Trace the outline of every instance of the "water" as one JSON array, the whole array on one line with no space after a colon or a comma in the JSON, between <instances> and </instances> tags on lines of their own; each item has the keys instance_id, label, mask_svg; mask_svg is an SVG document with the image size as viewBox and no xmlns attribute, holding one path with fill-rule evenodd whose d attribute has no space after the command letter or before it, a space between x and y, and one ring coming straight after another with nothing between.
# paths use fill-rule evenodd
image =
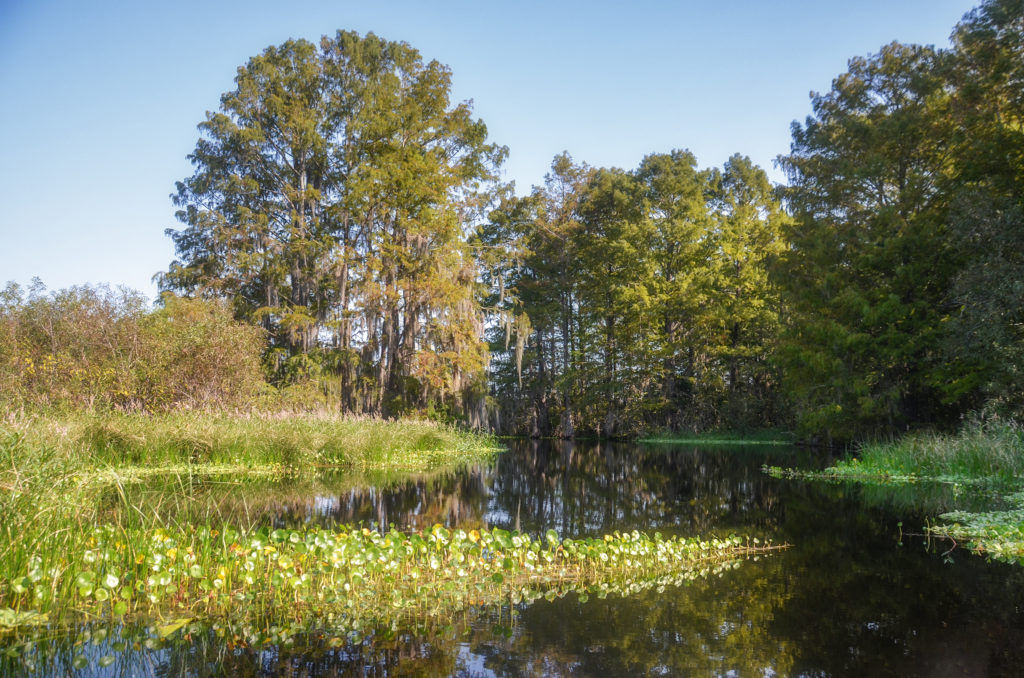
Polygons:
<instances>
[{"instance_id":1,"label":"water","mask_svg":"<svg viewBox=\"0 0 1024 678\"><path fill-rule=\"evenodd\" d=\"M585 600L575 594L511 608L471 610L443 625L417 629L378 629L359 644L337 648L315 633L298 632L290 641L257 649L235 643L229 625L192 626L185 641L147 646L131 629L87 629L92 638L58 637L29 653L42 675L119 675L367 676L390 675L527 676L1020 676L1024 669L1024 568L986 562L947 542L930 543L917 535L927 518L908 507L923 500L930 515L984 499L960 496L945 488L915 488L927 496L907 497L906 492L771 479L760 471L762 464L806 467L816 460L791 448L776 446L710 447L516 442L492 464L456 472L407 478L381 477L360 480L345 476L279 482L197 483L185 488L191 499L182 505L152 500L164 510L215 510L228 519L277 525L355 523L415 530L438 523L466 528L489 526L540 533L552 527L567 538L630 530L701 536L744 534L792 544L789 549L683 586ZM75 669L72 656L87 656L88 667Z\"/></svg>"}]
</instances>

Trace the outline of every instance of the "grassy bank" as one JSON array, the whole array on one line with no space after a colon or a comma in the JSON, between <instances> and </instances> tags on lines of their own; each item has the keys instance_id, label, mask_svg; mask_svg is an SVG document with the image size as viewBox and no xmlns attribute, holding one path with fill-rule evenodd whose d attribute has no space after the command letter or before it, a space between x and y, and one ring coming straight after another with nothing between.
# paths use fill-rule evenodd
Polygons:
<instances>
[{"instance_id":1,"label":"grassy bank","mask_svg":"<svg viewBox=\"0 0 1024 678\"><path fill-rule=\"evenodd\" d=\"M777 430L757 430L755 431L716 431L702 433L664 432L647 435L640 438L638 442L647 443L724 445L792 445L795 437L789 432Z\"/></svg>"},{"instance_id":2,"label":"grassy bank","mask_svg":"<svg viewBox=\"0 0 1024 678\"><path fill-rule=\"evenodd\" d=\"M346 466L367 469L391 468L420 470L485 458L500 449L491 438L425 420L388 421L370 418L256 413L237 415L186 412L161 415L113 414L82 414L24 417L6 425L6 432L20 437L27 449L51 448L55 454L87 472L112 468L127 473L147 473L196 467L208 470L241 470Z\"/></svg>"},{"instance_id":3,"label":"grassy bank","mask_svg":"<svg viewBox=\"0 0 1024 678\"><path fill-rule=\"evenodd\" d=\"M822 471L805 471L797 469L765 468L771 475L792 479L846 481L876 485L919 483L939 483L959 487L992 489L1010 509L985 511L959 511L941 514L938 522L925 528L930 535L966 542L971 549L997 559L1024 564L1024 430L1018 424L990 423L968 425L956 435L913 434L892 442L864 445L855 458L843 460Z\"/></svg>"},{"instance_id":4,"label":"grassy bank","mask_svg":"<svg viewBox=\"0 0 1024 678\"><path fill-rule=\"evenodd\" d=\"M913 434L889 443L865 445L859 452L859 458L837 464L836 468L840 471L936 479L998 479L1013 481L1024 478L1024 430L1015 425L997 424L974 424L955 435Z\"/></svg>"}]
</instances>

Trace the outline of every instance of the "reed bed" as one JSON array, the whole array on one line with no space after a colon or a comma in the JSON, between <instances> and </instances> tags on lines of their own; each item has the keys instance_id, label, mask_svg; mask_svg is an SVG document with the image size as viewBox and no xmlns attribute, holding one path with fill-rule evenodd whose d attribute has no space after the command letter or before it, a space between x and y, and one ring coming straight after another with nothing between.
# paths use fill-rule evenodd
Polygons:
<instances>
[{"instance_id":1,"label":"reed bed","mask_svg":"<svg viewBox=\"0 0 1024 678\"><path fill-rule=\"evenodd\" d=\"M40 416L17 419L6 425L9 432L19 435L29 447L50 447L86 470L135 468L135 473L152 472L152 468L174 470L200 465L211 469L296 468L307 469L318 466L349 466L363 468L403 468L420 470L490 456L500 449L492 438L428 420L389 420L335 416L255 413L230 414L187 411L160 415L124 414L75 414L64 416Z\"/></svg>"},{"instance_id":2,"label":"reed bed","mask_svg":"<svg viewBox=\"0 0 1024 678\"><path fill-rule=\"evenodd\" d=\"M892 442L866 445L859 450L859 461L844 462L863 470L894 474L903 474L933 478L953 477L974 478L998 478L1011 479L1024 477L1024 430L1018 424L986 422L970 424L956 435L912 434Z\"/></svg>"}]
</instances>

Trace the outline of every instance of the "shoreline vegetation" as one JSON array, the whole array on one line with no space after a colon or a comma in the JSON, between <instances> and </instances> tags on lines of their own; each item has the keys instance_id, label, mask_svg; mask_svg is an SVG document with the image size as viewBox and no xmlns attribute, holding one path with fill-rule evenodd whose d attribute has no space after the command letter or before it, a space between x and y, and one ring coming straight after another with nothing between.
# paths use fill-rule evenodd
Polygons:
<instances>
[{"instance_id":1,"label":"shoreline vegetation","mask_svg":"<svg viewBox=\"0 0 1024 678\"><path fill-rule=\"evenodd\" d=\"M500 451L493 438L430 421L362 419L304 415L270 416L185 413L161 415L90 414L11 416L0 427L0 635L52 635L86 621L151 624L160 640L188 624L220 621L263 628L311 619L329 626L343 639L371 627L440 618L474 606L513 604L545 595L626 593L712 574L782 547L738 537L695 539L617 533L592 539L560 539L552 530L538 537L496 529L448 529L441 526L411 534L353 526L276 529L274 525L238 523L239 515L197 510L166 513L131 491L135 483L166 480L175 502L188 504L192 499L177 488L182 475L252 476L314 472L322 467L393 471L422 471L488 459Z\"/></svg>"},{"instance_id":2,"label":"shoreline vegetation","mask_svg":"<svg viewBox=\"0 0 1024 678\"><path fill-rule=\"evenodd\" d=\"M492 436L425 419L386 420L377 418L289 412L253 412L237 413L189 411L154 415L123 413L87 413L27 415L10 419L8 425L0 424L0 432L22 439L27 447L51 448L56 455L80 464L83 472L111 469L132 474L174 473L192 468L206 472L252 472L333 467L349 467L363 470L384 469L419 471L487 459L503 449Z\"/></svg>"},{"instance_id":3,"label":"shoreline vegetation","mask_svg":"<svg viewBox=\"0 0 1024 678\"><path fill-rule=\"evenodd\" d=\"M636 442L647 444L691 444L714 445L735 445L739 446L756 445L792 445L797 443L795 436L791 433L786 431L768 429L752 431L711 431L702 433L664 432L651 435L641 436Z\"/></svg>"},{"instance_id":4,"label":"shoreline vegetation","mask_svg":"<svg viewBox=\"0 0 1024 678\"><path fill-rule=\"evenodd\" d=\"M763 471L777 478L839 482L852 482L864 485L946 484L958 489L989 490L1010 508L1002 510L968 511L960 510L940 514L938 523L926 525L925 532L932 537L952 539L954 543L965 542L972 551L998 560L1024 565L1024 429L1018 423L990 422L969 423L957 434L911 434L895 441L863 445L856 456L842 460L824 470L814 471L765 466Z\"/></svg>"}]
</instances>

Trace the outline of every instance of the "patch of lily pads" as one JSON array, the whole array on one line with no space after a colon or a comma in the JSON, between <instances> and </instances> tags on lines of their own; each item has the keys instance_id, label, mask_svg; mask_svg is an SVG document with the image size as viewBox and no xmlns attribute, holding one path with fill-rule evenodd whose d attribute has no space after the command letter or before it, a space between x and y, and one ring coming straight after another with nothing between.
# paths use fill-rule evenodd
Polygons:
<instances>
[{"instance_id":1,"label":"patch of lily pads","mask_svg":"<svg viewBox=\"0 0 1024 678\"><path fill-rule=\"evenodd\" d=\"M927 526L926 530L930 535L966 542L970 548L976 552L985 554L993 559L1016 564L1024 564L1024 492L1018 492L1004 497L1015 508L999 511L973 512L959 511L946 513L939 516L945 523Z\"/></svg>"},{"instance_id":2,"label":"patch of lily pads","mask_svg":"<svg viewBox=\"0 0 1024 678\"><path fill-rule=\"evenodd\" d=\"M560 539L553 530L538 538L497 528L468 531L435 526L427 532L407 534L394 529L385 532L353 527L239 531L230 527L160 528L136 533L111 526L94 528L85 551L48 562L32 557L27 572L0 585L0 630L86 619L120 621L155 620L163 635L196 620L229 620L279 624L312 618L328 620L337 632L352 632L368 625L444 616L471 606L522 602L544 595L557 596L571 590L585 594L629 591L633 586L665 585L680 577L697 577L739 560L781 547L734 536L706 540L642 534L636 531L589 539Z\"/></svg>"}]
</instances>

